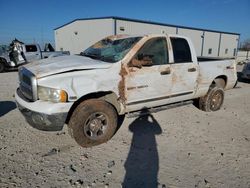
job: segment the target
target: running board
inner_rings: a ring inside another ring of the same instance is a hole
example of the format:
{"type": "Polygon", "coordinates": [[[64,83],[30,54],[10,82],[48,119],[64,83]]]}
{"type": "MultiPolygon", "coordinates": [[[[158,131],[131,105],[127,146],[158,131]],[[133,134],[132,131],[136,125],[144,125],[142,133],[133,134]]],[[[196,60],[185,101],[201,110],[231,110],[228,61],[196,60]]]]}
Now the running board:
{"type": "Polygon", "coordinates": [[[132,118],[140,116],[149,115],[147,114],[155,113],[160,111],[174,108],[187,105],[192,104],[193,104],[193,101],[191,100],[189,101],[184,101],[176,103],[166,105],[157,107],[149,108],[150,109],[145,109],[138,111],[126,113],[126,117],[128,118],[132,118]]]}

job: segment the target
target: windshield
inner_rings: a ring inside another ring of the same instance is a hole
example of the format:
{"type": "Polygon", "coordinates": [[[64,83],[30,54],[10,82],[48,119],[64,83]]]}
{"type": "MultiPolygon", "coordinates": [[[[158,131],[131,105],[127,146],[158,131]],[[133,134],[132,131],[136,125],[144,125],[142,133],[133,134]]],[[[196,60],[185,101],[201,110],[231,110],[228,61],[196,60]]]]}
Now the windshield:
{"type": "Polygon", "coordinates": [[[118,61],[122,59],[128,52],[142,37],[129,37],[131,38],[116,39],[106,38],[98,42],[87,49],[83,52],[82,51],[81,55],[89,57],[95,59],[101,60],[107,62],[113,63],[118,61]]]}

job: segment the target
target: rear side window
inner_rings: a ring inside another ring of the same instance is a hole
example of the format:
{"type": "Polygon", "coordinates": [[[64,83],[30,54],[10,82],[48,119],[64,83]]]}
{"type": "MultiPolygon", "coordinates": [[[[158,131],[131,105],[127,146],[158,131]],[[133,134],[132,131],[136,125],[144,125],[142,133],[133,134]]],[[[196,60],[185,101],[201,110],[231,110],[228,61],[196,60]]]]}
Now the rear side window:
{"type": "Polygon", "coordinates": [[[172,47],[173,49],[174,59],[175,63],[181,63],[188,62],[192,62],[191,53],[188,42],[184,39],[180,38],[171,38],[172,47]]]}
{"type": "Polygon", "coordinates": [[[37,52],[37,48],[36,45],[25,45],[26,49],[26,52],[37,52]]]}

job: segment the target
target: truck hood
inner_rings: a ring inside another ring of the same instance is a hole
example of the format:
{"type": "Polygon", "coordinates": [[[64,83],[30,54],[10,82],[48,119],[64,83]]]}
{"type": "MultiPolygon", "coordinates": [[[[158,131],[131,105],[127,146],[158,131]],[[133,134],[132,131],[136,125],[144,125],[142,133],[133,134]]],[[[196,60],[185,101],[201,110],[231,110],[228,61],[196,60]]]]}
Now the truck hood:
{"type": "Polygon", "coordinates": [[[33,62],[26,65],[24,67],[31,71],[32,73],[36,75],[37,78],[45,77],[51,75],[65,72],[78,70],[95,69],[106,69],[112,66],[112,63],[102,62],[104,61],[97,60],[82,56],[72,55],[70,56],[62,56],[56,57],[49,59],[45,59],[33,62]]]}

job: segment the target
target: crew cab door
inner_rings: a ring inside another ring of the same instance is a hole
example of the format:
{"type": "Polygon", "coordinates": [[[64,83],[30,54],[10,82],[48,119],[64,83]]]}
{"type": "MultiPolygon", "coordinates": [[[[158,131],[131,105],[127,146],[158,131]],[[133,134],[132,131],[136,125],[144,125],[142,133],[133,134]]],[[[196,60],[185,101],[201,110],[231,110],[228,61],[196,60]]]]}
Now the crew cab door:
{"type": "Polygon", "coordinates": [[[24,45],[25,50],[24,53],[26,60],[27,61],[32,61],[41,59],[41,54],[40,49],[37,45],[33,45],[34,44],[30,45],[24,45]]]}
{"type": "Polygon", "coordinates": [[[157,38],[152,38],[145,42],[145,43],[128,64],[129,73],[126,78],[126,105],[128,110],[133,110],[133,106],[137,106],[136,109],[141,108],[153,106],[152,103],[165,99],[165,97],[171,94],[171,89],[172,85],[171,76],[170,66],[168,58],[167,42],[165,37],[155,37],[157,38]]]}
{"type": "Polygon", "coordinates": [[[198,70],[198,66],[197,61],[192,55],[191,51],[190,46],[187,40],[183,38],[174,37],[170,37],[170,39],[172,47],[174,60],[174,63],[171,63],[172,79],[173,80],[172,87],[172,95],[176,96],[177,102],[180,96],[182,100],[184,100],[192,98],[194,94],[195,90],[197,86],[198,70]]]}

